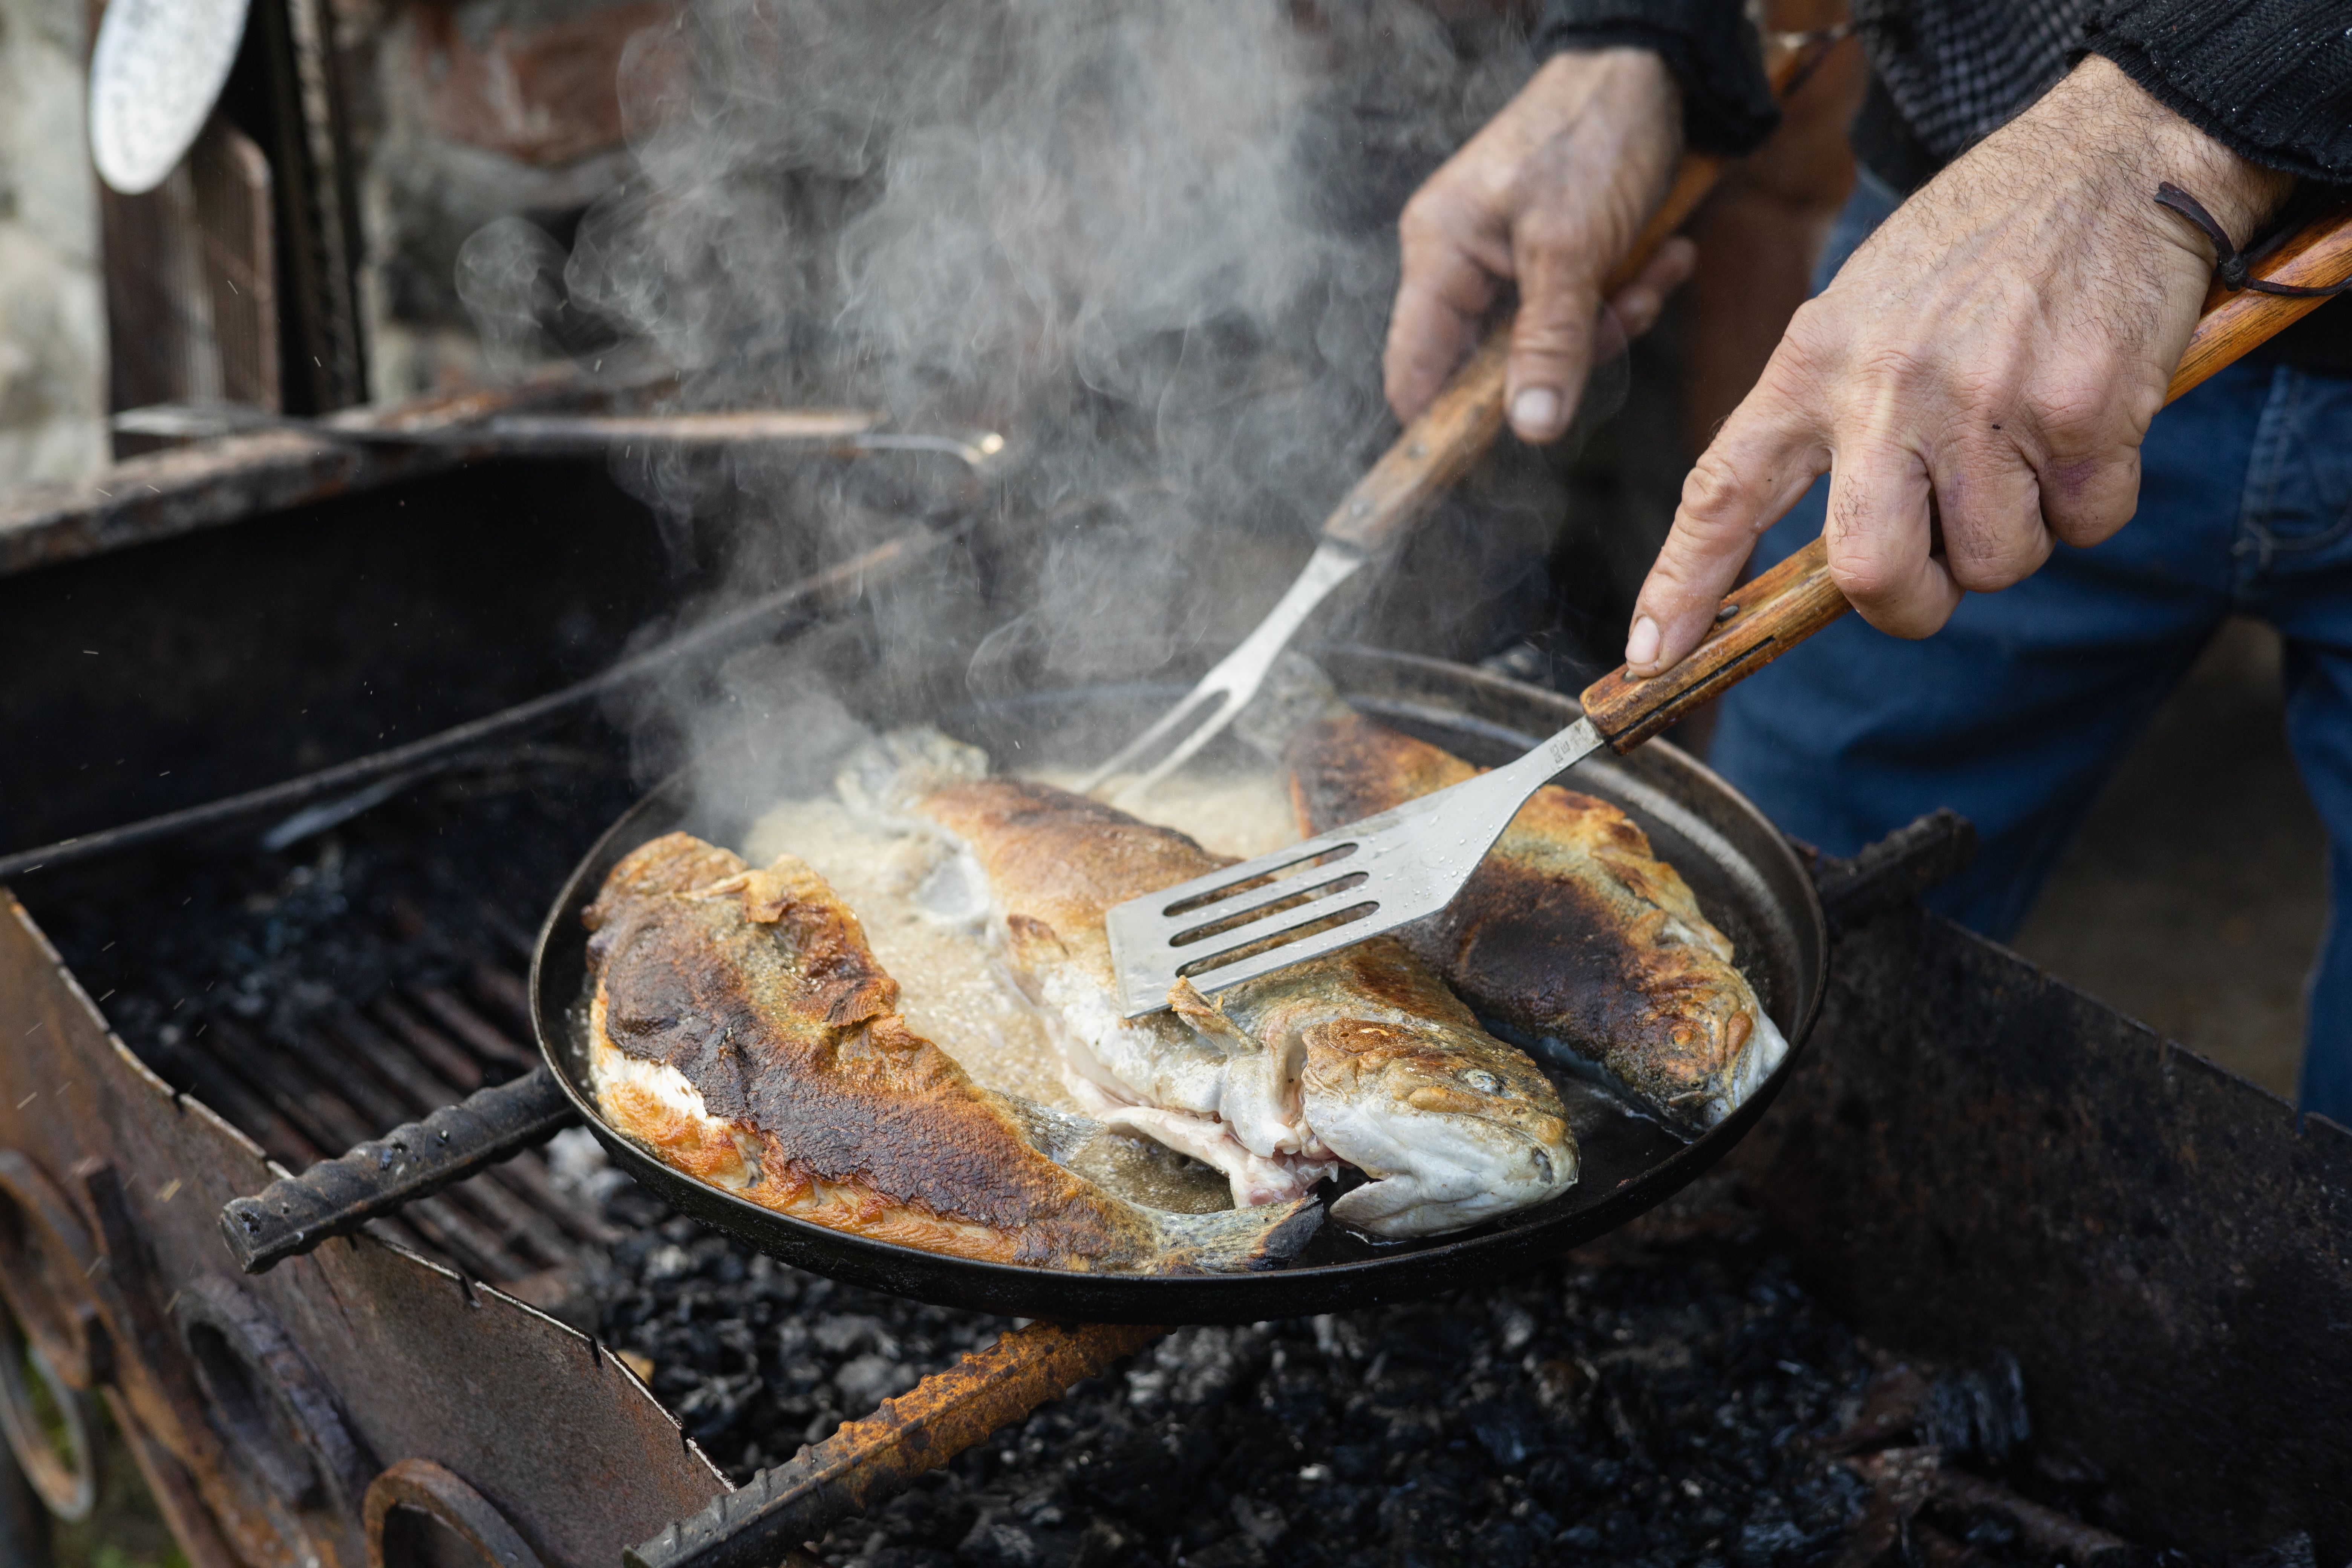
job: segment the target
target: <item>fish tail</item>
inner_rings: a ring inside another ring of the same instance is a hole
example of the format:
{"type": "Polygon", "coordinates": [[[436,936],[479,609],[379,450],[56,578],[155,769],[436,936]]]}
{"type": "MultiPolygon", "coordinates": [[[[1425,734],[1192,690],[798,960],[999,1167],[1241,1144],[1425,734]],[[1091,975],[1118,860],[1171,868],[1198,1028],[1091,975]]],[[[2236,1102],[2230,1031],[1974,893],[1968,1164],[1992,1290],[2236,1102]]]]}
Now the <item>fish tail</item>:
{"type": "Polygon", "coordinates": [[[1789,1043],[1759,1004],[1751,1004],[1748,1012],[1754,1022],[1753,1030],[1738,1057],[1727,1068],[1724,1114],[1754,1093],[1788,1056],[1789,1043]]]}
{"type": "Polygon", "coordinates": [[[1287,1204],[1271,1204],[1198,1215],[1150,1211],[1158,1235],[1161,1271],[1218,1273],[1246,1271],[1273,1268],[1297,1255],[1318,1229],[1324,1214],[1319,1201],[1311,1193],[1287,1204]]]}

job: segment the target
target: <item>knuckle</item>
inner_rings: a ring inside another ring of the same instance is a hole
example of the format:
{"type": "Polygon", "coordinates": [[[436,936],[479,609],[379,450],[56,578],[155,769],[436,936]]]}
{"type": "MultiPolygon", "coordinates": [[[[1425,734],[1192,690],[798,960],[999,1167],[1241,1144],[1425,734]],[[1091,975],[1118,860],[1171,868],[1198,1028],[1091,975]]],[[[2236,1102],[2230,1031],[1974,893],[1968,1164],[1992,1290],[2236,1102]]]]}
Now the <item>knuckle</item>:
{"type": "Polygon", "coordinates": [[[1702,526],[1713,523],[1750,499],[1752,486],[1733,463],[1712,447],[1694,465],[1685,479],[1682,498],[1682,513],[1702,526]]]}
{"type": "Polygon", "coordinates": [[[2106,444],[2111,439],[2116,418],[2115,401],[2108,392],[2086,384],[2038,390],[2032,405],[2032,420],[2053,450],[2077,450],[2106,444]]]}
{"type": "Polygon", "coordinates": [[[2048,521],[2051,531],[2056,539],[2074,547],[2084,548],[2103,542],[2118,531],[2130,519],[2132,508],[2126,506],[2076,512],[2059,511],[2051,514],[2048,521]]]}
{"type": "Polygon", "coordinates": [[[2010,587],[2032,574],[2048,554],[2047,536],[2036,523],[2033,542],[2018,541],[1995,549],[1966,552],[1954,550],[1948,553],[1948,568],[1956,584],[1970,592],[1990,593],[2010,587]]]}
{"type": "Polygon", "coordinates": [[[1915,388],[1935,377],[1937,368],[1930,355],[1916,345],[1900,341],[1867,342],[1853,357],[1849,375],[1862,386],[1875,386],[1906,390],[1915,388]]]}
{"type": "Polygon", "coordinates": [[[1820,401],[1814,395],[1816,388],[1834,384],[1831,358],[1817,343],[1797,336],[1792,330],[1772,353],[1751,396],[1785,405],[1805,406],[1820,401]]]}
{"type": "Polygon", "coordinates": [[[1401,239],[1410,245],[1442,231],[1444,226],[1439,211],[1440,202],[1429,187],[1424,186],[1406,203],[1398,218],[1398,229],[1401,239]]]}
{"type": "Polygon", "coordinates": [[[1839,356],[1838,347],[1843,337],[1838,314],[1825,306],[1823,299],[1817,297],[1801,305],[1790,320],[1775,358],[1786,361],[1791,369],[1813,372],[1833,363],[1839,356]]]}
{"type": "Polygon", "coordinates": [[[1538,204],[1521,213],[1513,226],[1514,243],[1522,250],[1554,260],[1576,258],[1591,248],[1591,241],[1584,226],[1549,204],[1538,204]]]}
{"type": "MultiPolygon", "coordinates": [[[[1722,533],[1677,520],[1657,557],[1649,578],[1652,585],[1670,590],[1670,597],[1682,597],[1704,590],[1711,593],[1719,578],[1727,578],[1726,540],[1722,533]]],[[[1744,559],[1744,551],[1728,557],[1728,571],[1736,571],[1738,559],[1744,559]]]]}
{"type": "Polygon", "coordinates": [[[1471,245],[1486,222],[1478,209],[1452,192],[1432,184],[1416,193],[1402,210],[1396,223],[1401,247],[1409,254],[1436,250],[1461,250],[1471,245]]]}
{"type": "Polygon", "coordinates": [[[2136,451],[2127,449],[2083,458],[2056,460],[2044,465],[2042,474],[2042,512],[2054,534],[2067,543],[2079,546],[2098,543],[2120,529],[2135,512],[2139,475],[2136,451]]]}
{"type": "Polygon", "coordinates": [[[1572,305],[1537,311],[1524,308],[1510,340],[1514,360],[1531,356],[1551,362],[1578,353],[1587,336],[1578,324],[1572,305]]]}

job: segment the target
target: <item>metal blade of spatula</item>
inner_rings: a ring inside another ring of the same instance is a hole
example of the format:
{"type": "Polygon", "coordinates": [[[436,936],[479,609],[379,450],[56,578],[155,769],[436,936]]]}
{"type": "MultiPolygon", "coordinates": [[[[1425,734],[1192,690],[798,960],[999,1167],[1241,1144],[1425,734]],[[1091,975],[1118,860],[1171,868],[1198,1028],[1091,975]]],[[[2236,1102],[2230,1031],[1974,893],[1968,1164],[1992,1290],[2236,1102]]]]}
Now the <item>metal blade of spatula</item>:
{"type": "MultiPolygon", "coordinates": [[[[1081,793],[1092,793],[1111,778],[1149,767],[1125,784],[1122,795],[1137,795],[1165,778],[1226,727],[1256,693],[1276,658],[1316,608],[1366,563],[1396,545],[1491,446],[1504,425],[1504,395],[1510,324],[1500,324],[1325,521],[1317,551],[1270,614],[1161,718],[1076,784],[1081,793]]],[[[1692,153],[1684,157],[1665,199],[1626,257],[1603,282],[1604,300],[1626,285],[1699,205],[1722,172],[1723,159],[1692,153]]]]}
{"type": "MultiPolygon", "coordinates": [[[[1829,574],[1826,542],[1820,538],[1724,600],[1708,637],[1678,664],[1653,678],[1635,679],[1621,668],[1583,690],[1583,717],[1511,763],[1300,844],[1112,907],[1105,917],[1122,1010],[1132,1018],[1165,1007],[1180,981],[1211,994],[1348,946],[1434,913],[1451,901],[1525,802],[1551,779],[1604,746],[1626,752],[1787,651],[1850,607],[1829,574]]],[[[2220,294],[2199,322],[2167,390],[2169,403],[2323,302],[2315,294],[2294,297],[2249,291],[2220,294]]],[[[2265,254],[2261,280],[2318,291],[2352,279],[2352,203],[2325,213],[2265,254]]]]}

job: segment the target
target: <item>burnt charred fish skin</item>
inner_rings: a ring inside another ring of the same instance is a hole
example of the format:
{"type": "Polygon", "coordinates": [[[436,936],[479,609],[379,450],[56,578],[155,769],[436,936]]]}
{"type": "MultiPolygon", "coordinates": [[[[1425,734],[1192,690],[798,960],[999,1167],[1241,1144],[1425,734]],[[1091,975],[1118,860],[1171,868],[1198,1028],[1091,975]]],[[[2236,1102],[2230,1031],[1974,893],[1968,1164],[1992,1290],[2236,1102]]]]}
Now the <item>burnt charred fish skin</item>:
{"type": "Polygon", "coordinates": [[[898,985],[874,959],[856,919],[814,871],[790,855],[761,869],[686,834],[668,834],[623,859],[589,910],[592,1079],[607,1120],[675,1167],[762,1205],[836,1229],[987,1261],[1069,1269],[1160,1273],[1231,1270],[1269,1266],[1297,1253],[1320,1220],[1312,1200],[1244,1212],[1189,1215],[1148,1208],[1112,1194],[1055,1162],[1088,1140],[1085,1122],[982,1089],[897,1012],[898,985]]]}
{"type": "Polygon", "coordinates": [[[1307,1187],[1342,1161],[1373,1178],[1334,1201],[1332,1216],[1377,1237],[1401,1238],[1451,1231],[1554,1196],[1576,1180],[1579,1156],[1556,1089],[1523,1052],[1488,1035],[1439,978],[1399,944],[1383,939],[1231,989],[1213,1002],[1181,987],[1171,1012],[1129,1020],[1118,1006],[1103,915],[1112,905],[1225,864],[1185,836],[1038,781],[984,775],[942,743],[911,731],[887,737],[845,772],[843,795],[929,824],[971,857],[989,894],[1009,965],[1047,1020],[1072,1090],[1092,1114],[1218,1165],[1244,1204],[1307,1187]]]}
{"type": "MultiPolygon", "coordinates": [[[[1479,1012],[1510,1034],[1564,1049],[1608,1072],[1673,1119],[1703,1129],[1728,1115],[1785,1057],[1788,1047],[1736,964],[1732,943],[1706,919],[1687,884],[1622,809],[1590,795],[1550,784],[1528,803],[1447,910],[1397,934],[1479,1012]]],[[[1397,732],[1334,703],[1291,728],[1281,747],[1302,832],[1322,833],[1473,776],[1481,770],[1438,747],[1397,732]]]]}

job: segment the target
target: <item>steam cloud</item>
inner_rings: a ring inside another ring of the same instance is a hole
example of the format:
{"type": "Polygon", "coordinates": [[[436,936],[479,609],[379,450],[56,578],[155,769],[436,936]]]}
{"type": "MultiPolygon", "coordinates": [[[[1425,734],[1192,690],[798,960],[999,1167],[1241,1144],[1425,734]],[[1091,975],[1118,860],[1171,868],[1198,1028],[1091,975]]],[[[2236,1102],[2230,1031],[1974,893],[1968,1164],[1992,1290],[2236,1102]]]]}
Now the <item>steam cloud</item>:
{"type": "MultiPolygon", "coordinates": [[[[1271,0],[711,0],[631,45],[622,78],[638,175],[584,217],[562,276],[570,301],[684,366],[689,405],[861,405],[887,410],[899,430],[999,430],[1011,444],[1000,488],[1009,539],[985,601],[969,570],[875,591],[873,645],[910,668],[961,659],[982,689],[1017,655],[1057,679],[1099,679],[1155,668],[1201,641],[1219,616],[1245,625],[1272,602],[1279,576],[1220,584],[1213,568],[1240,558],[1295,563],[1316,523],[1395,432],[1380,399],[1379,357],[1395,273],[1394,216],[1411,189],[1523,81],[1530,64],[1515,28],[1493,18],[1450,23],[1405,0],[1337,0],[1311,8],[1271,0]]],[[[636,456],[623,479],[682,527],[732,595],[770,586],[902,532],[927,493],[908,458],[843,464],[636,456]]],[[[691,745],[763,735],[756,791],[782,783],[816,737],[855,728],[813,672],[829,650],[819,644],[739,662],[686,722],[691,745]]],[[[502,258],[488,236],[475,270],[520,298],[545,274],[537,255],[502,258]]]]}

